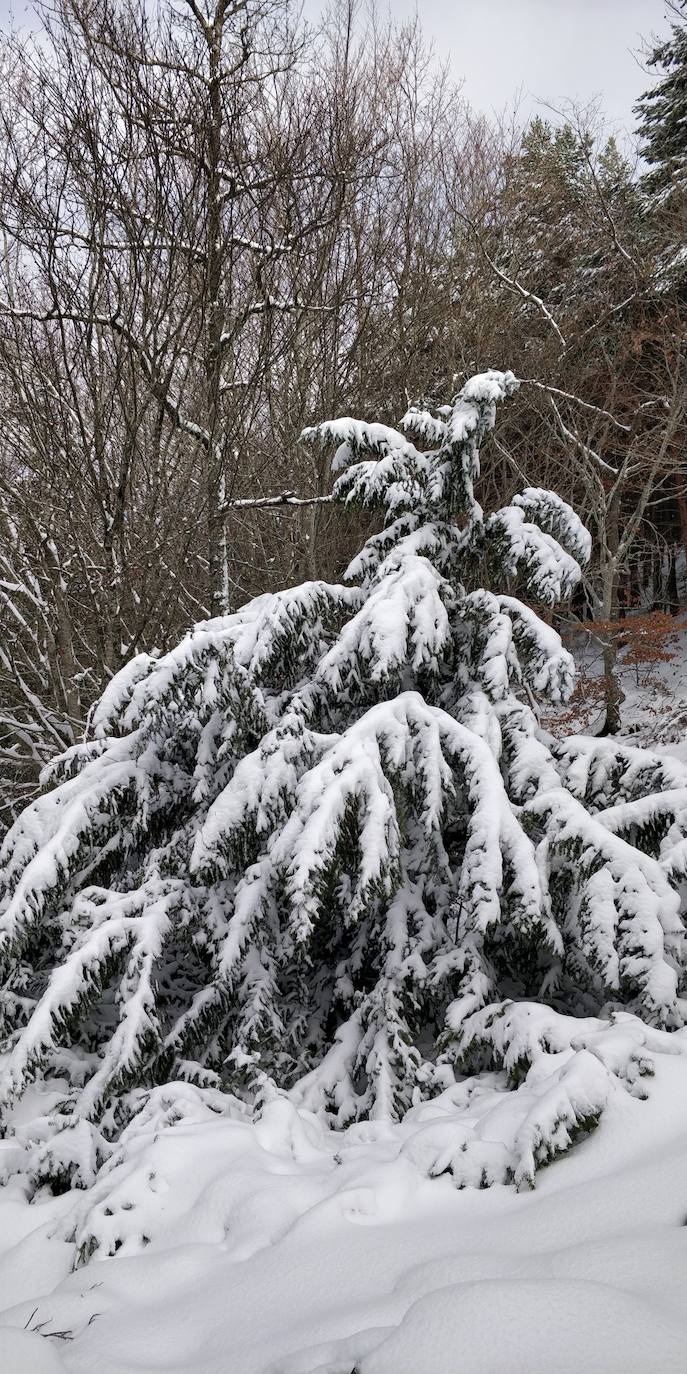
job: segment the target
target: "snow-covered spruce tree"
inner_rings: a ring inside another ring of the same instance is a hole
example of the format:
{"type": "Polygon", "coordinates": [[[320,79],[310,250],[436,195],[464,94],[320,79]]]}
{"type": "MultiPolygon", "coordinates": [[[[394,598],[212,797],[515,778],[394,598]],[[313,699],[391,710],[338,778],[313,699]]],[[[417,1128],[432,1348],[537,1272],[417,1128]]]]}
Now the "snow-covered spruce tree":
{"type": "Polygon", "coordinates": [[[412,409],[397,430],[343,418],[306,432],[304,440],[334,448],[334,500],[378,513],[383,528],[368,540],[339,586],[313,582],[253,601],[234,615],[201,624],[164,658],[139,657],[114,679],[93,714],[87,739],[56,760],[45,783],[52,788],[24,812],[5,840],[0,939],[4,1057],[0,1088],[11,1130],[12,1105],[38,1077],[51,1110],[31,1135],[35,1178],[65,1171],[83,1183],[156,1085],[180,1082],[254,1106],[276,1092],[338,1127],[365,1118],[397,1119],[427,1097],[454,1092],[461,1075],[490,1070],[546,1088],[544,1106],[499,1167],[477,1177],[526,1176],[599,1115],[609,1072],[640,1073],[644,1052],[605,1058],[592,1049],[614,1009],[630,1009],[652,1026],[674,1028],[685,1018],[678,990],[683,954],[679,888],[687,872],[687,782],[681,769],[646,753],[584,738],[557,748],[538,730],[532,698],[564,699],[573,685],[573,666],[556,633],[531,608],[568,597],[589,554],[589,536],[571,509],[551,492],[528,489],[487,517],[476,500],[480,445],[494,424],[496,406],[518,385],[510,372],[475,376],[438,415],[412,409]]]}

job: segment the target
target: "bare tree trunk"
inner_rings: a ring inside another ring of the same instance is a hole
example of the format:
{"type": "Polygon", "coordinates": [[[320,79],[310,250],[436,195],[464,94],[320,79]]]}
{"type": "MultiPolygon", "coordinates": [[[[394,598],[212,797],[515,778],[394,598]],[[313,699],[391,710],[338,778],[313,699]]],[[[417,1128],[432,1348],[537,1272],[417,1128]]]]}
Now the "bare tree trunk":
{"type": "Polygon", "coordinates": [[[229,609],[228,561],[226,520],[221,513],[221,507],[226,498],[222,428],[221,399],[222,339],[225,305],[223,298],[221,188],[220,167],[223,117],[221,91],[222,69],[222,39],[227,6],[226,0],[218,0],[212,23],[206,30],[209,58],[208,81],[208,120],[206,166],[207,222],[206,251],[207,255],[205,369],[207,431],[210,437],[206,458],[206,469],[208,556],[211,603],[213,615],[225,615],[229,609]]]}
{"type": "MultiPolygon", "coordinates": [[[[618,499],[614,495],[609,504],[606,523],[606,559],[602,571],[602,619],[609,625],[616,625],[619,615],[619,596],[618,551],[619,545],[618,499]]],[[[604,635],[602,643],[605,720],[601,731],[601,735],[615,735],[621,730],[621,707],[625,697],[619,681],[617,639],[611,630],[604,635]]]]}

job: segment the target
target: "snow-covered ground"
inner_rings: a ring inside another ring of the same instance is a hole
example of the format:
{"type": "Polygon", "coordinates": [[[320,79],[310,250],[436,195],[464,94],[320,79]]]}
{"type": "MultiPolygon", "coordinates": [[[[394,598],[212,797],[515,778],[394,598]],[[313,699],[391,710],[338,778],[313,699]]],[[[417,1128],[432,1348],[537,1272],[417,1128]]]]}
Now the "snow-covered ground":
{"type": "MultiPolygon", "coordinates": [[[[620,714],[627,742],[653,749],[681,744],[687,735],[687,626],[685,612],[675,619],[675,633],[659,641],[666,655],[665,661],[623,663],[628,650],[620,650],[620,680],[624,697],[620,714]]],[[[593,729],[595,722],[601,717],[603,694],[601,683],[602,663],[600,646],[583,632],[577,631],[569,636],[564,636],[567,646],[573,654],[578,671],[577,685],[572,702],[563,708],[546,708],[543,721],[558,733],[575,733],[593,729]]],[[[674,754],[676,749],[670,747],[667,752],[674,754]]]]}
{"type": "Polygon", "coordinates": [[[402,1151],[399,1128],[360,1130],[358,1144],[334,1157],[285,1103],[273,1103],[256,1127],[193,1110],[172,1129],[144,1131],[120,1178],[89,1198],[72,1194],[27,1204],[17,1181],[6,1187],[0,1202],[0,1368],[4,1374],[124,1374],[181,1370],[194,1374],[464,1374],[683,1374],[687,1364],[687,1036],[675,1036],[676,1055],[658,1054],[647,1101],[618,1089],[596,1130],[538,1176],[535,1189],[517,1193],[511,1186],[458,1190],[449,1175],[428,1179],[402,1151]],[[87,1205],[102,1239],[124,1239],[117,1253],[70,1272],[75,1246],[61,1237],[72,1228],[75,1205],[88,1230],[87,1205]]]}

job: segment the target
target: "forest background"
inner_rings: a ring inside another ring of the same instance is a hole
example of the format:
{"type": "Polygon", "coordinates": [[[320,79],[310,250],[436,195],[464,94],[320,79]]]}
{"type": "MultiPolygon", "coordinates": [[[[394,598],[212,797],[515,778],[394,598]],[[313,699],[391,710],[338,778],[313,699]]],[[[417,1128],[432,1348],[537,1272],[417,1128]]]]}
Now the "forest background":
{"type": "Polygon", "coordinates": [[[522,385],[482,456],[489,498],[499,505],[524,485],[551,487],[575,506],[592,532],[594,556],[564,623],[581,625],[602,658],[597,729],[615,733],[624,723],[616,659],[632,615],[638,657],[664,654],[685,594],[687,495],[685,488],[685,152],[680,120],[687,68],[684,6],[672,5],[669,37],[647,54],[649,95],[637,105],[633,143],[607,137],[599,110],[577,108],[489,119],[471,109],[424,39],[420,22],[371,18],[351,0],[340,0],[323,24],[309,25],[287,0],[220,0],[207,12],[194,2],[151,8],[134,0],[63,0],[40,9],[32,33],[2,39],[0,121],[0,750],[3,826],[36,792],[44,763],[81,736],[89,710],[113,675],[138,652],[168,649],[194,621],[232,610],[254,595],[302,580],[337,577],[366,531],[363,519],[330,506],[327,455],[298,446],[298,434],[323,415],[355,414],[393,423],[410,403],[442,404],[476,371],[507,365],[522,385]]]}

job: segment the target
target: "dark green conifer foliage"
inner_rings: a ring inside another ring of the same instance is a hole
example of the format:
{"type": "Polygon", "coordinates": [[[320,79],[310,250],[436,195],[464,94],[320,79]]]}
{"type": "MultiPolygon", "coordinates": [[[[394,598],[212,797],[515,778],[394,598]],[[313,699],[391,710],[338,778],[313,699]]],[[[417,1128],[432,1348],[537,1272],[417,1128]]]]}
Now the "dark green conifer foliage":
{"type": "Polygon", "coordinates": [[[639,121],[639,132],[642,140],[641,153],[649,168],[641,180],[647,194],[665,198],[684,194],[687,183],[687,15],[684,4],[673,6],[677,22],[672,23],[670,37],[655,46],[648,59],[648,65],[659,73],[658,81],[642,95],[635,108],[639,121]]]}

